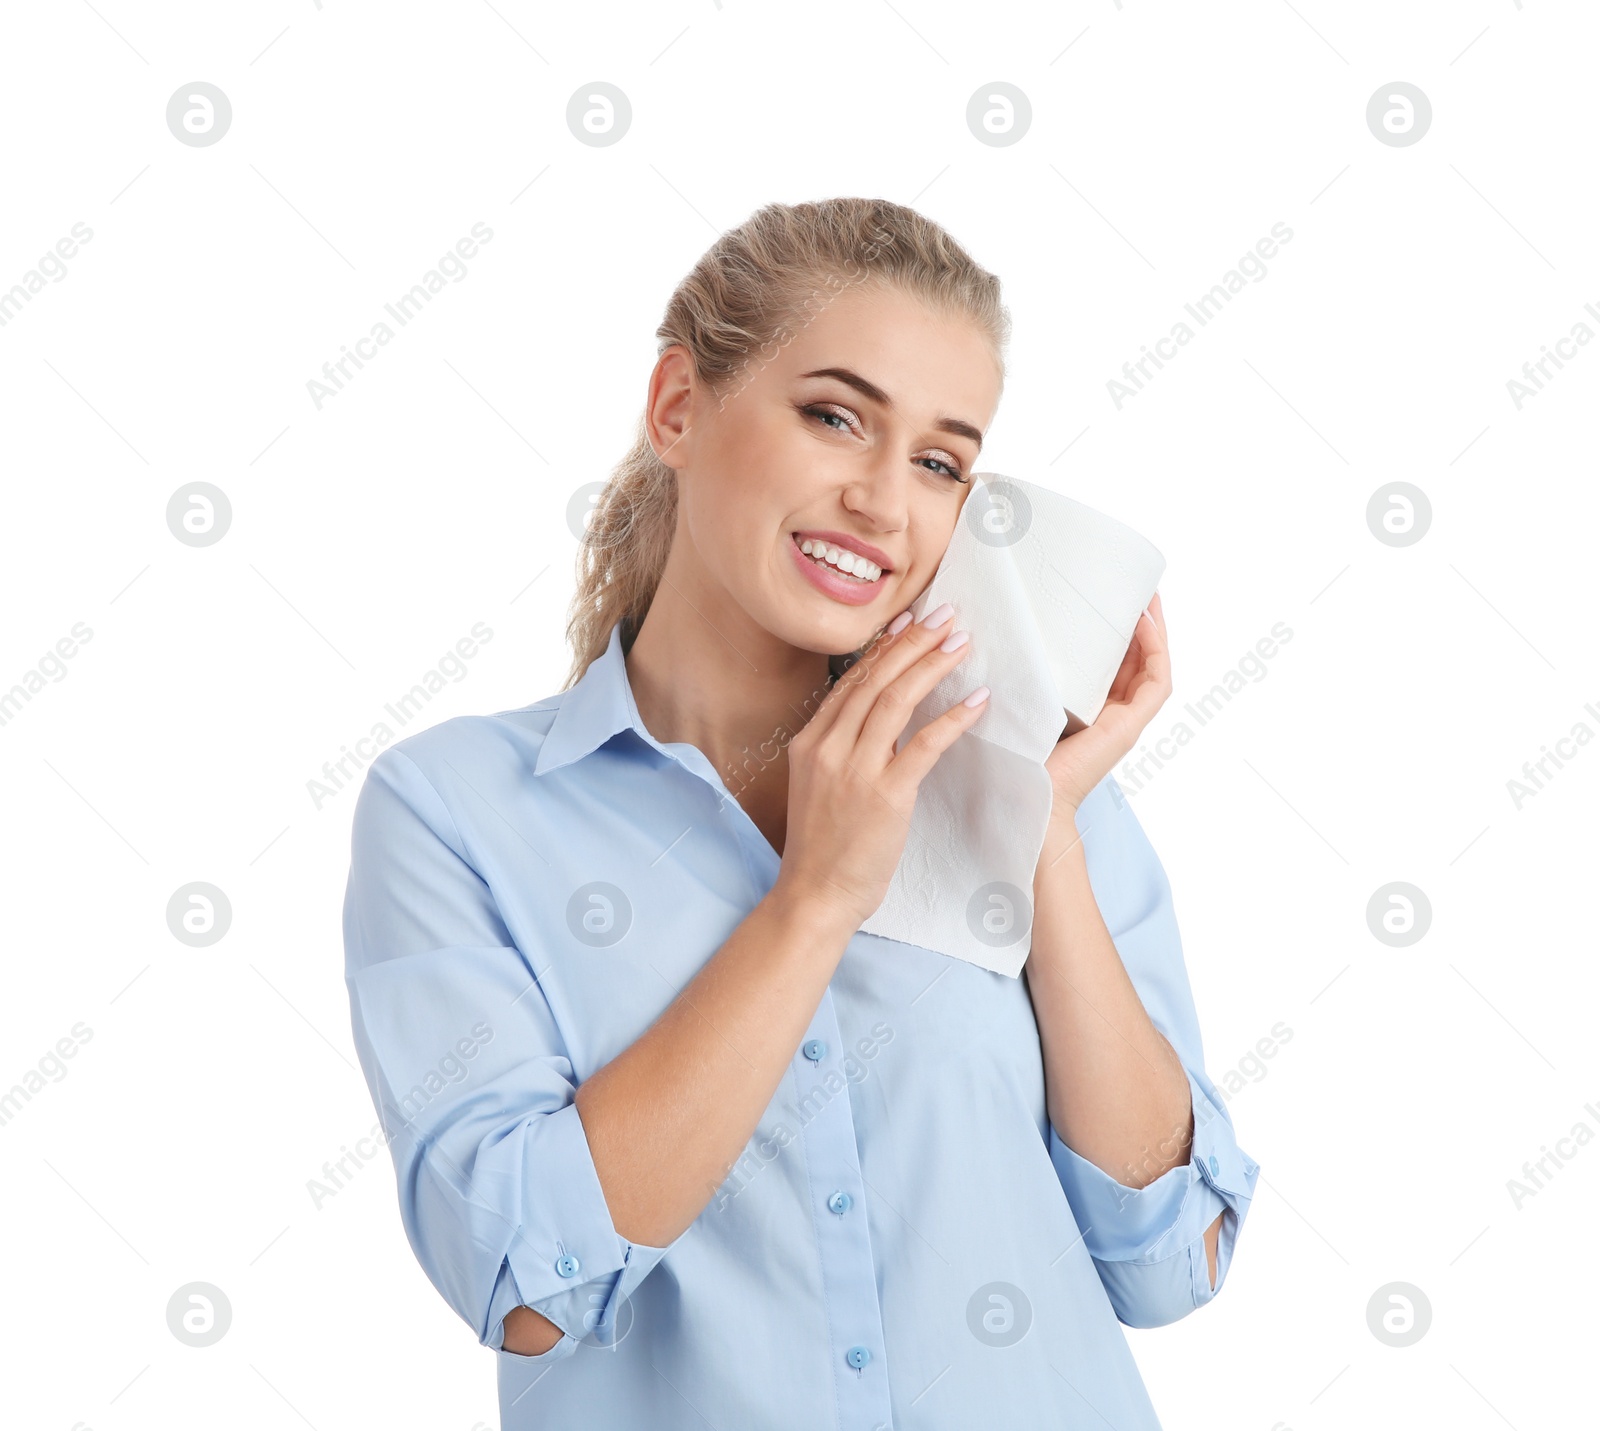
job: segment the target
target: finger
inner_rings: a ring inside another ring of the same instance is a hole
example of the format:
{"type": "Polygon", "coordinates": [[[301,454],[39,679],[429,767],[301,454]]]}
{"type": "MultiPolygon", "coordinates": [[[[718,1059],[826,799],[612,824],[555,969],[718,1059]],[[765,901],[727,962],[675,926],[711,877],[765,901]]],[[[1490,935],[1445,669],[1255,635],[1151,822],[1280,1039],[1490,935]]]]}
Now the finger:
{"type": "Polygon", "coordinates": [[[1172,690],[1170,654],[1159,635],[1141,625],[1138,629],[1138,638],[1130,650],[1109,699],[1136,712],[1143,712],[1146,722],[1164,702],[1172,690]]]}
{"type": "Polygon", "coordinates": [[[1152,605],[1155,615],[1149,627],[1140,629],[1141,644],[1145,652],[1145,669],[1159,681],[1170,681],[1171,673],[1170,648],[1165,622],[1160,612],[1159,595],[1152,598],[1152,605]]]}
{"type": "Polygon", "coordinates": [[[1159,592],[1157,590],[1152,596],[1148,609],[1152,618],[1152,623],[1161,633],[1164,640],[1166,636],[1166,625],[1159,592]]]}
{"type": "MultiPolygon", "coordinates": [[[[945,616],[937,627],[927,626],[926,617],[939,615],[937,610],[926,613],[924,620],[909,624],[879,650],[875,650],[869,667],[847,692],[821,734],[836,738],[853,749],[860,743],[864,726],[882,694],[909,670],[936,650],[954,629],[954,616],[945,616]]],[[[910,713],[909,707],[895,732],[902,728],[910,713]]]]}
{"type": "Polygon", "coordinates": [[[1141,658],[1140,637],[1143,627],[1136,627],[1135,637],[1126,651],[1108,691],[1107,701],[1120,701],[1126,699],[1128,690],[1137,672],[1141,658]]]}
{"type": "Polygon", "coordinates": [[[970,633],[956,630],[954,620],[931,632],[929,650],[883,689],[867,713],[858,738],[858,745],[863,749],[875,751],[885,763],[895,755],[896,746],[918,705],[971,653],[970,633]],[[951,650],[944,650],[945,641],[960,638],[960,644],[951,650]]]}
{"type": "Polygon", "coordinates": [[[835,680],[824,694],[816,710],[804,727],[804,732],[814,739],[819,738],[831,728],[850,694],[865,683],[886,651],[904,634],[906,628],[891,635],[886,624],[868,642],[860,657],[835,680]]]}
{"type": "Polygon", "coordinates": [[[1170,663],[1163,629],[1159,628],[1147,609],[1136,622],[1134,633],[1108,693],[1108,698],[1121,702],[1130,700],[1143,680],[1152,677],[1159,681],[1170,676],[1170,663]]]}
{"type": "Polygon", "coordinates": [[[922,727],[891,760],[885,769],[885,778],[899,787],[918,788],[943,753],[964,733],[974,725],[988,707],[988,686],[979,688],[922,727]],[[985,698],[972,705],[965,703],[981,692],[985,698]]]}

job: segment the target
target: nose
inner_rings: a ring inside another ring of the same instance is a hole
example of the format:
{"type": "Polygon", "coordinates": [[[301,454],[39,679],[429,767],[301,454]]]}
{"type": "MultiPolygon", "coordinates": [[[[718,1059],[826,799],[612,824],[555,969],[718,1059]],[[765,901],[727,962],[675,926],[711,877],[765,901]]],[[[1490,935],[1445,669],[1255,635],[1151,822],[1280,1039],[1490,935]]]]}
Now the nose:
{"type": "Polygon", "coordinates": [[[881,451],[871,455],[844,488],[841,496],[844,506],[881,534],[894,534],[904,530],[908,521],[908,505],[912,475],[907,462],[886,445],[881,451]]]}

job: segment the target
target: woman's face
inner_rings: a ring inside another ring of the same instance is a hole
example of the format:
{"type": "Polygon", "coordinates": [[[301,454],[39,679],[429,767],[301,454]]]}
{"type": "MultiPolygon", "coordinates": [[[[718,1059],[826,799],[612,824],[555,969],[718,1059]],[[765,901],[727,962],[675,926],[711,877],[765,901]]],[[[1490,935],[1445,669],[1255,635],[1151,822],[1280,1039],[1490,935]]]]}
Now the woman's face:
{"type": "Polygon", "coordinates": [[[719,394],[699,383],[682,348],[664,354],[652,379],[648,425],[654,447],[679,474],[679,519],[671,566],[674,583],[693,582],[697,604],[738,607],[755,623],[795,647],[828,654],[855,650],[922,593],[940,563],[965,500],[983,436],[999,400],[1001,377],[989,340],[969,319],[939,316],[921,300],[900,291],[854,286],[840,292],[823,288],[812,307],[764,346],[719,394]],[[816,542],[862,555],[881,569],[866,581],[820,565],[799,546],[815,533],[816,542]]]}

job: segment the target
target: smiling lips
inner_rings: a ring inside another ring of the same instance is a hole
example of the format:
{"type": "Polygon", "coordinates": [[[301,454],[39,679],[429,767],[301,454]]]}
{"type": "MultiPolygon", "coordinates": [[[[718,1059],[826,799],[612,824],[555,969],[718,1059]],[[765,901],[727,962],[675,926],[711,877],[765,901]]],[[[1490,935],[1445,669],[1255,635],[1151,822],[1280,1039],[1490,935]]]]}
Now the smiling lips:
{"type": "Polygon", "coordinates": [[[802,546],[808,541],[837,549],[841,554],[851,554],[863,558],[884,572],[894,570],[893,564],[887,553],[866,540],[848,533],[829,529],[809,529],[792,532],[791,537],[802,546]]]}
{"type": "Polygon", "coordinates": [[[802,552],[818,562],[822,562],[858,579],[875,582],[882,573],[882,568],[864,555],[844,546],[814,538],[796,536],[796,542],[802,552]]]}
{"type": "Polygon", "coordinates": [[[850,547],[816,536],[798,532],[791,534],[790,545],[802,574],[823,593],[846,604],[863,606],[875,598],[888,565],[874,561],[850,547]]]}

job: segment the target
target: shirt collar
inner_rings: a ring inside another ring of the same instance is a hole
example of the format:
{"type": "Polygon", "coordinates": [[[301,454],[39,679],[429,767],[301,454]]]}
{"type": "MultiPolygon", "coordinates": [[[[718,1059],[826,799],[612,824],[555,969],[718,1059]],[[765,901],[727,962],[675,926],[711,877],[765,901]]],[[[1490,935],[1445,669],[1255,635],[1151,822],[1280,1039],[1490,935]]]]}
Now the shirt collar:
{"type": "Polygon", "coordinates": [[[545,737],[533,771],[538,776],[583,758],[621,731],[631,729],[663,754],[671,754],[646,731],[631,691],[622,643],[622,618],[612,626],[605,652],[592,661],[578,681],[563,694],[557,713],[545,737]]]}

